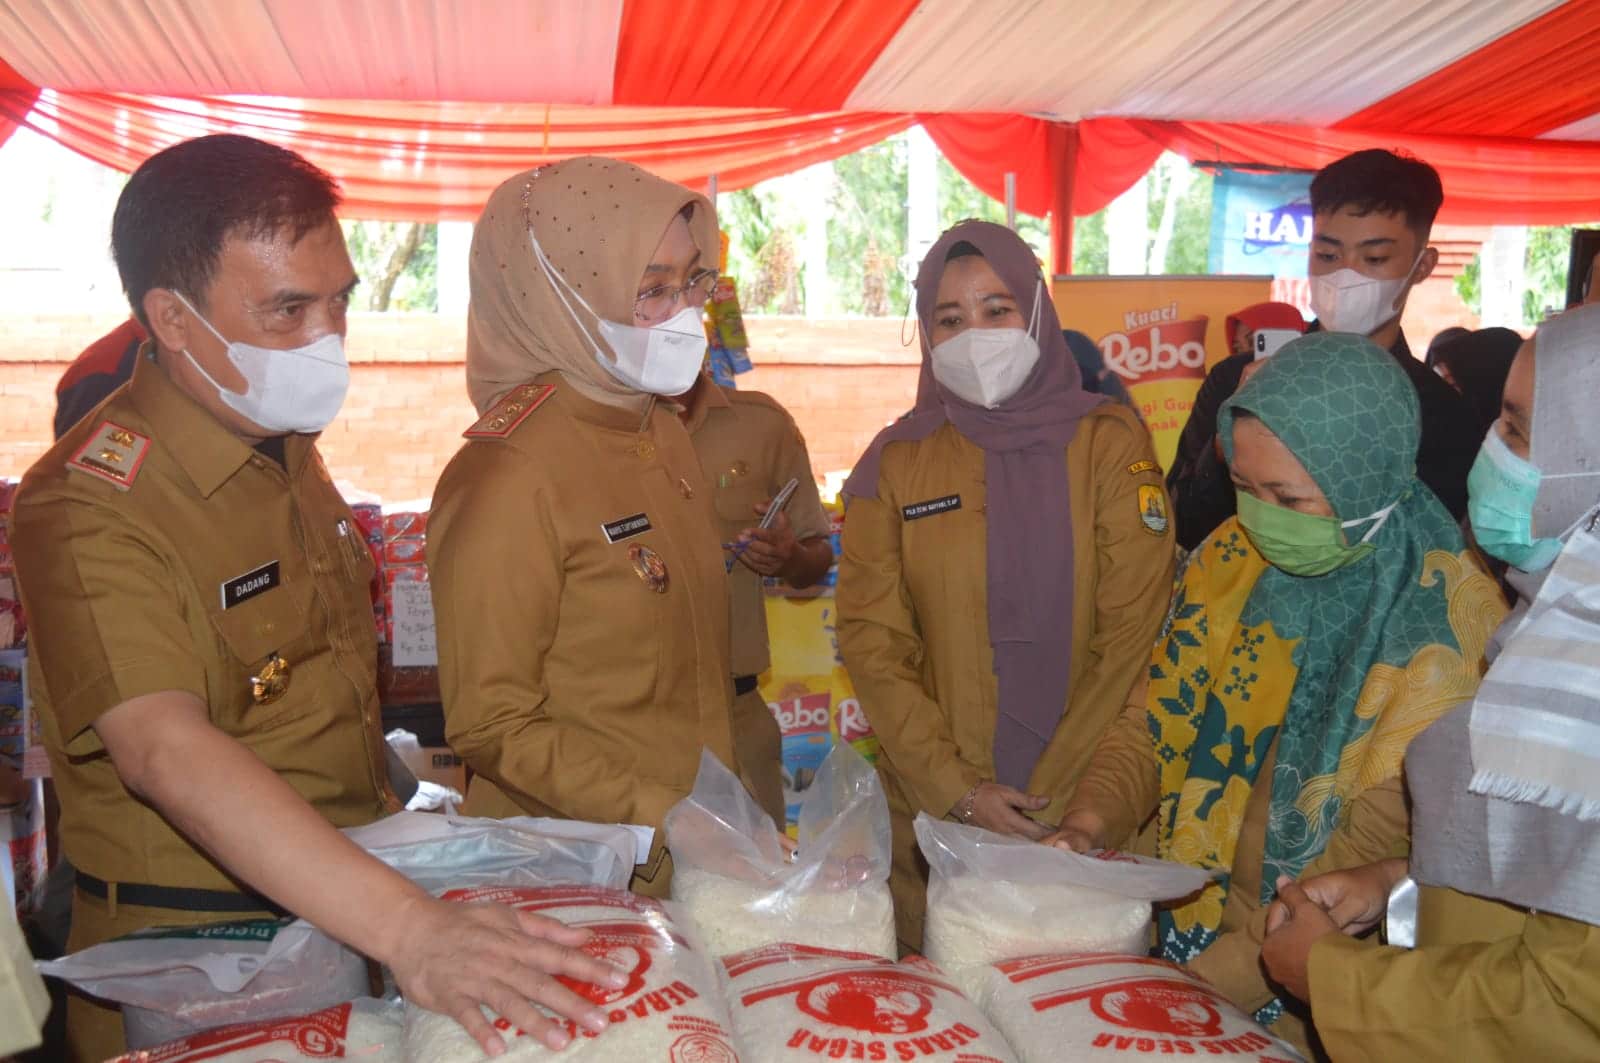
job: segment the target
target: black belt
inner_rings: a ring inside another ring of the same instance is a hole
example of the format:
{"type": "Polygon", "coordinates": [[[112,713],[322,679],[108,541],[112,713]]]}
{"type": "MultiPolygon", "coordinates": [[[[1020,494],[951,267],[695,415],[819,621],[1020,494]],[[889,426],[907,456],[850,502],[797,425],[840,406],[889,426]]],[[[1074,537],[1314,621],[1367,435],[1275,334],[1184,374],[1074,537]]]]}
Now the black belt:
{"type": "Polygon", "coordinates": [[[742,696],[757,689],[758,683],[758,677],[754,675],[733,677],[735,697],[742,696]]]}
{"type": "MultiPolygon", "coordinates": [[[[262,897],[236,892],[118,882],[116,886],[117,902],[121,904],[195,912],[238,913],[268,912],[287,915],[283,909],[262,897]]],[[[75,878],[77,888],[89,895],[104,900],[109,900],[110,889],[107,882],[78,870],[75,878]]]]}

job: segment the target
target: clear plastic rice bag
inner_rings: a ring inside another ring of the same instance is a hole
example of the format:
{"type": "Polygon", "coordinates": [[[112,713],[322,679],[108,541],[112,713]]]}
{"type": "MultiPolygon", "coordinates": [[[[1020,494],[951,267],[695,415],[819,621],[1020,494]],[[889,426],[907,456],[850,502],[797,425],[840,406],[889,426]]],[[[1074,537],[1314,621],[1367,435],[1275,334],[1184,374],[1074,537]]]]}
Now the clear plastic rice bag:
{"type": "Polygon", "coordinates": [[[304,921],[286,918],[249,920],[142,930],[39,965],[40,972],[64,980],[92,995],[122,1004],[125,1034],[130,1048],[149,1047],[219,1026],[305,1014],[369,993],[367,960],[304,921]]]}
{"type": "Polygon", "coordinates": [[[1077,854],[961,824],[944,822],[920,813],[914,825],[920,847],[930,866],[924,947],[929,958],[959,979],[964,967],[1042,953],[1079,954],[1140,954],[1148,951],[1153,902],[1184,897],[1205,886],[1212,873],[1177,864],[1108,851],[1095,854],[1077,854]]]}
{"type": "Polygon", "coordinates": [[[147,1049],[130,1051],[109,1063],[306,1063],[325,1060],[350,1060],[362,1063],[399,1063],[401,1025],[398,1004],[367,998],[352,1000],[310,1014],[232,1025],[191,1035],[147,1049]]]}
{"type": "Polygon", "coordinates": [[[893,904],[888,887],[891,830],[887,802],[876,772],[849,744],[839,744],[828,754],[803,800],[798,823],[798,850],[792,857],[783,850],[776,825],[758,806],[738,778],[708,752],[704,752],[693,792],[667,812],[664,827],[674,863],[672,898],[682,907],[711,954],[720,956],[778,942],[848,950],[892,958],[896,955],[893,904]]]}

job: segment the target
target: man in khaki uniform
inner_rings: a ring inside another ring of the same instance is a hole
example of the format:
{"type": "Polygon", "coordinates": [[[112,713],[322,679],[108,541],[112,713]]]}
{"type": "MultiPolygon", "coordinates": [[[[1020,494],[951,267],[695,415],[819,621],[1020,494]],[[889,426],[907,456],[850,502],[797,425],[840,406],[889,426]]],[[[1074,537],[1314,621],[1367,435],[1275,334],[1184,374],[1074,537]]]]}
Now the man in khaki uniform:
{"type": "MultiPolygon", "coordinates": [[[[70,946],[74,951],[152,924],[192,924],[288,910],[391,967],[410,998],[463,1019],[487,1047],[500,1042],[476,1007],[481,1002],[552,1033],[528,997],[593,1023],[597,1013],[542,972],[609,980],[606,968],[571,949],[586,936],[494,906],[474,908],[441,903],[355,846],[334,828],[368,822],[393,809],[382,754],[367,551],[315,447],[315,436],[337,411],[349,379],[341,344],[354,275],[334,213],[338,193],[329,177],[292,153],[245,137],[218,136],[182,143],[146,161],[124,187],[113,224],[113,248],[131,305],[152,334],[130,381],[65,435],[25,476],[14,508],[13,548],[31,630],[30,677],[61,799],[63,848],[78,871],[70,946]]],[[[100,1061],[123,1047],[119,1014],[75,996],[68,1006],[69,1059],[100,1061]]]]}
{"type": "Polygon", "coordinates": [[[712,489],[720,534],[738,556],[729,573],[731,620],[735,755],[759,802],[781,829],[786,821],[781,771],[781,731],[758,687],[758,677],[771,666],[762,577],[779,577],[795,589],[809,588],[825,575],[833,561],[829,521],[817,491],[804,439],[789,413],[767,394],[722,388],[705,374],[683,400],[682,418],[692,438],[708,488],[712,489]],[[767,505],[792,477],[800,483],[782,514],[765,530],[752,527],[766,512],[767,505]]]}

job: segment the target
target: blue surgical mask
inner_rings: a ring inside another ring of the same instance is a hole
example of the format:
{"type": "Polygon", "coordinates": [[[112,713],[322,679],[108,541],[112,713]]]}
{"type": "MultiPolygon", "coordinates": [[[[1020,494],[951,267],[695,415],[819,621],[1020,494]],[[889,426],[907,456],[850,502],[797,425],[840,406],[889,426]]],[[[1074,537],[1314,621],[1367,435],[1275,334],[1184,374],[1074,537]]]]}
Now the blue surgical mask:
{"type": "Polygon", "coordinates": [[[1541,473],[1537,466],[1513,453],[1495,428],[1491,428],[1469,473],[1469,519],[1478,544],[1489,554],[1523,571],[1538,572],[1550,567],[1562,549],[1561,538],[1534,538],[1532,534],[1533,509],[1541,480],[1541,473]]]}

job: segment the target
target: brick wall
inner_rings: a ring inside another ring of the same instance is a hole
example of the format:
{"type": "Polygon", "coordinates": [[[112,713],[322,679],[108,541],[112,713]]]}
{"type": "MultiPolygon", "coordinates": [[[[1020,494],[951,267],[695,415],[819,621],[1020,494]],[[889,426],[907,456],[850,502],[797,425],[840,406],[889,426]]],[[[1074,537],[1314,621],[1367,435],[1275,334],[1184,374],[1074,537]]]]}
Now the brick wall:
{"type": "MultiPolygon", "coordinates": [[[[353,369],[350,394],[338,420],[323,436],[322,450],[335,477],[394,501],[426,497],[475,415],[465,395],[463,363],[464,319],[426,314],[352,314],[348,348],[353,369]]],[[[790,410],[808,441],[816,474],[848,469],[878,430],[911,407],[918,369],[917,347],[901,345],[903,323],[899,319],[808,320],[792,318],[751,318],[746,320],[756,369],[740,378],[741,387],[769,392],[790,410]]],[[[78,351],[122,320],[114,315],[0,315],[0,476],[19,476],[50,444],[55,382],[78,351]]],[[[1446,278],[1420,284],[1408,304],[1407,332],[1419,357],[1432,335],[1448,324],[1476,325],[1446,278]]]]}
{"type": "MultiPolygon", "coordinates": [[[[353,314],[350,329],[351,391],[339,418],[323,436],[322,450],[335,477],[395,501],[427,496],[475,415],[466,397],[462,361],[465,321],[433,315],[353,314]]],[[[752,319],[748,323],[757,370],[740,378],[741,386],[770,392],[790,409],[808,440],[817,474],[849,467],[878,429],[911,406],[918,372],[915,349],[900,346],[900,321],[872,320],[808,322],[800,319],[752,319]]],[[[117,316],[0,315],[0,476],[18,476],[50,445],[55,383],[78,351],[121,321],[117,316]]]]}

